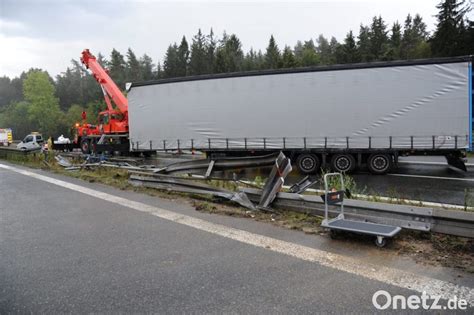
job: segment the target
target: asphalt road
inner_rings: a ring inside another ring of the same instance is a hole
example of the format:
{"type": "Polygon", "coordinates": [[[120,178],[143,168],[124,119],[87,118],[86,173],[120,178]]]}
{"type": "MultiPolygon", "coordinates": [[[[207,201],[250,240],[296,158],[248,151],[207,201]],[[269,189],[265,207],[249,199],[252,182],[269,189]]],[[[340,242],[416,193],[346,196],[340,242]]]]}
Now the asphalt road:
{"type": "Polygon", "coordinates": [[[427,268],[392,257],[386,259],[372,254],[380,252],[371,246],[358,248],[337,246],[326,237],[307,235],[251,220],[204,214],[195,211],[189,204],[175,200],[165,200],[44,173],[41,174],[63,181],[39,179],[0,167],[0,313],[76,313],[105,312],[146,313],[290,313],[341,312],[366,313],[375,311],[371,301],[373,293],[381,289],[406,296],[420,293],[389,281],[374,280],[372,276],[364,277],[342,266],[343,271],[263,247],[254,246],[250,237],[248,241],[238,241],[223,233],[211,233],[203,228],[186,226],[187,218],[199,218],[209,223],[269,237],[307,248],[318,248],[329,255],[341,254],[353,259],[370,259],[379,263],[383,268],[392,267],[412,271],[416,278],[419,274],[474,288],[474,279],[470,276],[457,277],[448,270],[427,268]],[[126,202],[136,202],[173,211],[177,216],[175,221],[132,209],[126,202]],[[97,195],[77,191],[78,187],[88,187],[98,192],[97,195]],[[114,196],[126,198],[125,206],[114,196]],[[79,185],[71,188],[68,183],[79,185]]]}

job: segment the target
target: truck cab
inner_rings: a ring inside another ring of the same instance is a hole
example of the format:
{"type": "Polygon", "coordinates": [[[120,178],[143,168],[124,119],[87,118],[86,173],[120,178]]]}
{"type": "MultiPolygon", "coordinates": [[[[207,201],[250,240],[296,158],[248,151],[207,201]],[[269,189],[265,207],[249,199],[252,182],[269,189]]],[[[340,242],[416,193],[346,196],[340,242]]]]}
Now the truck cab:
{"type": "Polygon", "coordinates": [[[3,146],[8,146],[13,143],[12,130],[9,128],[0,128],[0,144],[3,144],[3,146]]]}
{"type": "Polygon", "coordinates": [[[44,142],[44,140],[41,134],[37,133],[32,133],[28,135],[17,145],[17,149],[19,149],[23,151],[29,150],[40,149],[42,145],[44,142]]]}

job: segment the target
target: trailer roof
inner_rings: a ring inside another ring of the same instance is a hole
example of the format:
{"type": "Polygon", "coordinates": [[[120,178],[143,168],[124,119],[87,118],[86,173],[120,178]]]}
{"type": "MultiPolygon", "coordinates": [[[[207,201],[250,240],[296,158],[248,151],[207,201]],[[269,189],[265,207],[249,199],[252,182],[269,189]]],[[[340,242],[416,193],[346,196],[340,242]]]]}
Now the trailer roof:
{"type": "Polygon", "coordinates": [[[130,88],[141,86],[171,83],[204,80],[241,77],[282,74],[300,73],[309,72],[332,71],[359,69],[391,67],[412,66],[420,65],[439,64],[465,62],[472,62],[473,56],[448,57],[440,58],[420,59],[408,60],[386,61],[362,63],[329,65],[294,68],[262,70],[257,70],[241,72],[199,75],[173,78],[154,80],[148,81],[132,82],[130,88]]]}

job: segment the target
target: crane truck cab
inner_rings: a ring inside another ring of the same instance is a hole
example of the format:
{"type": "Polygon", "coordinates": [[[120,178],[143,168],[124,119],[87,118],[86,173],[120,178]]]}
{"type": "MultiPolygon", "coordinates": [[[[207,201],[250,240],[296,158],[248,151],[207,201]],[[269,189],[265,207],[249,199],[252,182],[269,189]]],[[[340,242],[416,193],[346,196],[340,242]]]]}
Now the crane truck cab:
{"type": "Polygon", "coordinates": [[[25,137],[17,146],[17,149],[24,151],[28,150],[41,149],[41,147],[44,143],[44,140],[41,134],[36,132],[33,132],[25,137]]]}

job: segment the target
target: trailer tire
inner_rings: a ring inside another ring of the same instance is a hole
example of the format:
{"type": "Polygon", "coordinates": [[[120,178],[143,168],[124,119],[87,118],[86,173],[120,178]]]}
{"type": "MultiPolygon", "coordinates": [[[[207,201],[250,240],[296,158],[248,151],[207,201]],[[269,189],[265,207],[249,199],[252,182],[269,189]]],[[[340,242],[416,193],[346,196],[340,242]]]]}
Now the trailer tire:
{"type": "Polygon", "coordinates": [[[331,162],[331,167],[333,171],[343,173],[349,173],[355,170],[356,166],[356,161],[353,155],[351,154],[337,154],[332,157],[331,162]]]}
{"type": "Polygon", "coordinates": [[[90,141],[87,139],[82,139],[81,141],[81,145],[80,145],[82,153],[86,154],[90,154],[91,150],[90,141]]]}
{"type": "Polygon", "coordinates": [[[370,155],[367,161],[367,166],[369,170],[372,174],[380,175],[388,173],[391,170],[392,166],[392,159],[390,155],[381,153],[375,153],[370,155]]]}
{"type": "Polygon", "coordinates": [[[305,174],[309,174],[314,173],[319,169],[320,165],[321,165],[320,160],[316,155],[307,153],[305,153],[298,156],[296,162],[298,168],[301,173],[305,174]]]}

